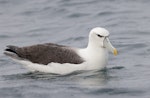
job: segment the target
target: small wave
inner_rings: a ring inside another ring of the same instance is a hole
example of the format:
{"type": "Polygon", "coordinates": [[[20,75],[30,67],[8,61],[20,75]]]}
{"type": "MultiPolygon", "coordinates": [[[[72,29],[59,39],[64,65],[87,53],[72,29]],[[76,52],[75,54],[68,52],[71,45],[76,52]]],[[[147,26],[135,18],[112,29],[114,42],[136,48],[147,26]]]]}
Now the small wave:
{"type": "Polygon", "coordinates": [[[140,95],[140,94],[145,92],[141,90],[130,89],[126,88],[125,88],[103,88],[95,90],[94,90],[88,93],[97,94],[103,94],[116,95],[140,95]]]}
{"type": "Polygon", "coordinates": [[[70,18],[75,18],[82,17],[90,15],[91,14],[83,13],[73,13],[67,16],[70,18]]]}
{"type": "Polygon", "coordinates": [[[111,69],[109,70],[114,69],[119,69],[117,70],[122,69],[126,67],[121,66],[116,66],[108,69],[111,69]]]}

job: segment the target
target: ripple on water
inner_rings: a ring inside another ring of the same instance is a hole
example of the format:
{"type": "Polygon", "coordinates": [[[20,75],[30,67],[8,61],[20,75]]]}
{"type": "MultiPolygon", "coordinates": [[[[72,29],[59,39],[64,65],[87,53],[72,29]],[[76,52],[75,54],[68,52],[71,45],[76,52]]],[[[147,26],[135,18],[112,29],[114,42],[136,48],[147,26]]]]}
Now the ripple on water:
{"type": "Polygon", "coordinates": [[[1,33],[0,38],[1,39],[9,38],[11,36],[7,35],[2,35],[1,33]]]}
{"type": "Polygon", "coordinates": [[[126,95],[135,96],[139,95],[144,94],[144,91],[138,90],[134,89],[136,90],[133,89],[125,88],[103,88],[95,90],[94,90],[88,93],[90,93],[98,95],[104,94],[115,95],[126,95]]]}
{"type": "Polygon", "coordinates": [[[83,13],[73,13],[69,15],[68,14],[68,18],[77,18],[87,16],[91,14],[83,13]]]}

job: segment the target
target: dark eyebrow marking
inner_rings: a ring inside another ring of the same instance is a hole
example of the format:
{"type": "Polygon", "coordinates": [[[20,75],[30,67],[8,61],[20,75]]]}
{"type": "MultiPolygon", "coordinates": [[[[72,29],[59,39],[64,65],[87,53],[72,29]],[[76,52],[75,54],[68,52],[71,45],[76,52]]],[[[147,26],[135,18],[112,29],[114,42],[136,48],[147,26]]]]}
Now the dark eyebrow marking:
{"type": "Polygon", "coordinates": [[[99,37],[105,37],[99,34],[96,35],[99,37]]]}

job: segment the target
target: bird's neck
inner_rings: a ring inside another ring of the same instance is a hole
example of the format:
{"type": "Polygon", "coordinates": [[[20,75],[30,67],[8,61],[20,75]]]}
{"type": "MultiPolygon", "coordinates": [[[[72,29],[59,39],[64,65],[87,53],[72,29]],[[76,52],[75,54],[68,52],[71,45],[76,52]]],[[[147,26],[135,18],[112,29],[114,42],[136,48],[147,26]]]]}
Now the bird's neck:
{"type": "Polygon", "coordinates": [[[97,60],[95,59],[100,60],[106,57],[107,59],[108,53],[107,49],[102,47],[99,45],[99,46],[96,44],[89,41],[88,46],[86,48],[82,49],[81,48],[82,53],[85,53],[82,55],[87,55],[85,56],[89,58],[87,59],[93,59],[93,56],[95,60],[97,60]]]}
{"type": "Polygon", "coordinates": [[[97,60],[101,61],[103,58],[107,58],[108,54],[108,53],[107,49],[100,46],[101,45],[95,42],[90,38],[89,37],[89,42],[86,48],[80,50],[81,54],[83,57],[88,57],[85,59],[95,59],[92,61],[97,60]]]}
{"type": "Polygon", "coordinates": [[[89,42],[86,49],[90,51],[91,49],[93,52],[100,49],[101,47],[92,41],[89,41],[89,42]]]}
{"type": "Polygon", "coordinates": [[[89,46],[87,48],[83,49],[80,50],[80,55],[84,60],[88,62],[89,65],[90,63],[89,67],[90,66],[89,68],[93,69],[97,69],[104,68],[107,63],[108,57],[108,53],[106,49],[104,48],[98,48],[94,49],[96,48],[89,46]]]}

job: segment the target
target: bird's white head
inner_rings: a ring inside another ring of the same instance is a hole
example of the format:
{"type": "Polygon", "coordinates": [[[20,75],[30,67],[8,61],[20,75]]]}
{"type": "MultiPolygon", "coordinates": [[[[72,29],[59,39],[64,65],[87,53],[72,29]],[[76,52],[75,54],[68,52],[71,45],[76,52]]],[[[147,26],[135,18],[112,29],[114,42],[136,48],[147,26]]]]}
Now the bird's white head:
{"type": "Polygon", "coordinates": [[[109,38],[109,31],[104,28],[98,27],[94,28],[93,28],[90,33],[89,36],[89,45],[87,46],[93,47],[102,48],[106,48],[107,49],[115,55],[117,55],[117,49],[113,47],[111,43],[110,42],[108,36],[109,38]]]}

